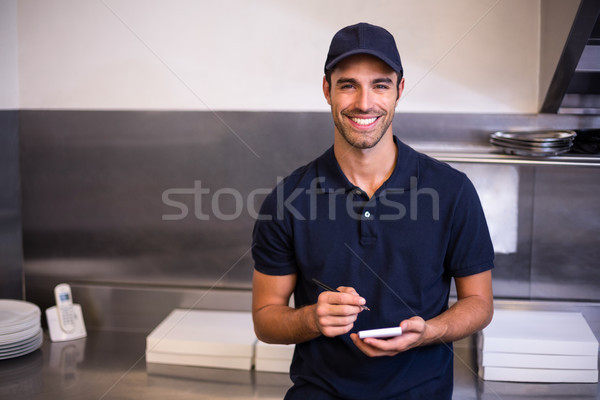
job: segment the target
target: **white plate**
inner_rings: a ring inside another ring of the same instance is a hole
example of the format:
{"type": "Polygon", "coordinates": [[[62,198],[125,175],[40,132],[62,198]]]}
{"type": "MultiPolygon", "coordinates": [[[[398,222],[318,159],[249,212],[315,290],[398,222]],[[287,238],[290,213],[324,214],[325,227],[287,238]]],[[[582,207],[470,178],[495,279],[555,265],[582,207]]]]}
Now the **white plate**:
{"type": "Polygon", "coordinates": [[[0,345],[9,345],[18,343],[18,342],[26,340],[37,334],[40,328],[40,324],[26,330],[11,334],[5,335],[0,335],[0,345]]]}
{"type": "Polygon", "coordinates": [[[9,326],[21,324],[32,319],[40,316],[41,314],[39,307],[32,303],[16,300],[0,299],[0,325],[4,328],[9,326]]]}
{"type": "Polygon", "coordinates": [[[12,358],[22,356],[30,353],[38,349],[42,345],[43,341],[43,334],[40,329],[40,333],[36,337],[35,341],[28,345],[16,350],[9,352],[0,353],[0,360],[12,358]]]}
{"type": "Polygon", "coordinates": [[[1,339],[3,335],[6,335],[20,332],[26,330],[27,330],[35,326],[39,326],[41,321],[37,317],[29,321],[27,321],[21,324],[13,325],[8,327],[4,327],[0,328],[0,337],[1,339]]]}
{"type": "Polygon", "coordinates": [[[43,335],[43,330],[39,327],[39,331],[34,335],[29,338],[22,340],[18,342],[2,345],[0,345],[0,354],[4,353],[5,352],[11,352],[23,347],[27,347],[38,339],[40,335],[43,335]]]}

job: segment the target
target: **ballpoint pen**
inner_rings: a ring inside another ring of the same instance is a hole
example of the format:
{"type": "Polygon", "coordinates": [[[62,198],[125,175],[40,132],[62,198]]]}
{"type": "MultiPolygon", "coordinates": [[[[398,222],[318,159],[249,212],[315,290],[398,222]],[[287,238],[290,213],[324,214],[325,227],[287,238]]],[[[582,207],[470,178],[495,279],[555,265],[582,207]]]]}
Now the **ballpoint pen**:
{"type": "MultiPolygon", "coordinates": [[[[327,291],[337,292],[339,293],[340,291],[336,289],[332,288],[325,284],[314,278],[311,280],[318,286],[327,291]]],[[[369,309],[366,305],[359,306],[364,310],[370,311],[370,307],[369,309]]]]}

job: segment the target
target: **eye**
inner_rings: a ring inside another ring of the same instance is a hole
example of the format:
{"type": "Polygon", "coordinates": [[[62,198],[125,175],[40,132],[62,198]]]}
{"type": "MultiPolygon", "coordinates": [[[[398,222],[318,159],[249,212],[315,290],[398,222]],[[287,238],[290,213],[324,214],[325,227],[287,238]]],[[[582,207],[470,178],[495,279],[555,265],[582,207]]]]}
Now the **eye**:
{"type": "Polygon", "coordinates": [[[375,89],[385,90],[389,89],[389,86],[384,84],[377,84],[376,86],[375,84],[375,89]]]}

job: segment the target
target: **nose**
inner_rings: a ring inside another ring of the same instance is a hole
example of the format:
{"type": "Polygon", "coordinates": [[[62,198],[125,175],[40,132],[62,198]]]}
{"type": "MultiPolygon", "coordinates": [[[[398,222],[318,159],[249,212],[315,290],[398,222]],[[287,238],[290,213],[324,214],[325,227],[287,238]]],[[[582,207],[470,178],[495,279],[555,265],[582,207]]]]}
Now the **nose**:
{"type": "Polygon", "coordinates": [[[355,108],[361,111],[365,112],[371,109],[371,98],[369,90],[367,90],[361,89],[363,90],[358,90],[356,94],[355,104],[355,108]]]}

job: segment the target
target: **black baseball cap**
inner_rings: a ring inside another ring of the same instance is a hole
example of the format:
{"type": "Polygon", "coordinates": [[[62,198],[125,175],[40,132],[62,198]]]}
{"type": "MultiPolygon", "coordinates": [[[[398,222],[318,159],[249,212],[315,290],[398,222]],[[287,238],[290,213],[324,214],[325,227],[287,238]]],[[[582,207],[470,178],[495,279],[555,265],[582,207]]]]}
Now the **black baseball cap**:
{"type": "Polygon", "coordinates": [[[349,56],[357,54],[370,54],[382,60],[398,73],[403,72],[400,56],[393,35],[383,28],[366,23],[360,23],[343,28],[334,35],[331,43],[325,64],[325,72],[330,71],[341,61],[349,56]]]}

